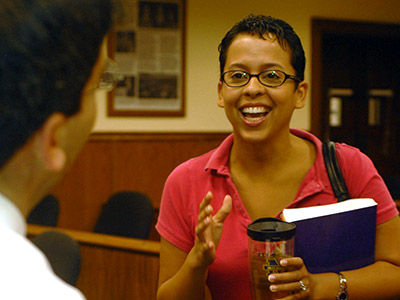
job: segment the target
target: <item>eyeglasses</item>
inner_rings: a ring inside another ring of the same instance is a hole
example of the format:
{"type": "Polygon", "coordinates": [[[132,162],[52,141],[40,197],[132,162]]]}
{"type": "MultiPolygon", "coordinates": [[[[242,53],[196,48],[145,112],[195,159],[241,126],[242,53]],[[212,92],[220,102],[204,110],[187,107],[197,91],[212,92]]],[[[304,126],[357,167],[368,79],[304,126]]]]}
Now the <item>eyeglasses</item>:
{"type": "Polygon", "coordinates": [[[119,82],[124,80],[124,75],[123,75],[118,67],[117,63],[110,58],[108,58],[106,62],[106,65],[103,73],[100,78],[98,85],[98,89],[109,91],[113,90],[117,84],[119,82]]]}
{"type": "Polygon", "coordinates": [[[223,73],[221,79],[225,84],[231,87],[240,87],[244,86],[249,83],[252,77],[257,77],[258,81],[265,86],[270,87],[278,87],[284,84],[287,79],[291,79],[297,82],[302,81],[293,75],[289,75],[282,71],[278,70],[269,70],[261,72],[258,74],[251,74],[247,72],[238,70],[231,70],[223,73]]]}

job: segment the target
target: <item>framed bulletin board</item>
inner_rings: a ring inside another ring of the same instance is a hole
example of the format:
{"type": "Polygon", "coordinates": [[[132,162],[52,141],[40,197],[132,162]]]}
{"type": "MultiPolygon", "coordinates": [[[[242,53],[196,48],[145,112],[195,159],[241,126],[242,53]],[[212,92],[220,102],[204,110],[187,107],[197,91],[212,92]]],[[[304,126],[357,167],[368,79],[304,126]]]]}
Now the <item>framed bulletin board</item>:
{"type": "Polygon", "coordinates": [[[184,116],[184,15],[185,11],[184,0],[123,0],[123,8],[118,16],[117,24],[109,37],[109,48],[110,56],[115,60],[124,76],[124,80],[118,83],[114,91],[109,94],[108,101],[108,116],[184,116]]]}

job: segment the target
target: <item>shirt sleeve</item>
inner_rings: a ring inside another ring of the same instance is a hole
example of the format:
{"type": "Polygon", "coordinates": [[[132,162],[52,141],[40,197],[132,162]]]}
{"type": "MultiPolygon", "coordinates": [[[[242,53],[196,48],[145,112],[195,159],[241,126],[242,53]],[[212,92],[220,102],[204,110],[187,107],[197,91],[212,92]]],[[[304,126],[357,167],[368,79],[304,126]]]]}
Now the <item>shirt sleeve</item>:
{"type": "Polygon", "coordinates": [[[386,222],[399,214],[395,204],[382,178],[378,172],[370,158],[364,154],[358,149],[345,144],[338,144],[337,147],[338,159],[349,193],[352,198],[373,198],[378,203],[377,212],[377,225],[386,222]]]}
{"type": "Polygon", "coordinates": [[[179,166],[168,176],[165,184],[160,207],[160,211],[158,220],[156,227],[161,236],[180,249],[186,252],[190,251],[194,244],[195,235],[194,233],[196,225],[194,219],[192,205],[189,193],[190,189],[190,172],[187,163],[179,166]]]}

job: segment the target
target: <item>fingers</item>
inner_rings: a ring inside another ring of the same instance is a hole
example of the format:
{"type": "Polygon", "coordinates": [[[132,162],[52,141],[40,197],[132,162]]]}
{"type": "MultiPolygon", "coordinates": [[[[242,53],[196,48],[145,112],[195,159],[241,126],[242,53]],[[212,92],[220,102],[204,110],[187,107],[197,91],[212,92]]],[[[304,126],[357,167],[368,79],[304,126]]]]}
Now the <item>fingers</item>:
{"type": "Polygon", "coordinates": [[[223,223],[229,214],[232,208],[232,199],[230,195],[226,195],[224,199],[222,207],[219,210],[214,217],[214,221],[217,223],[223,223]]]}
{"type": "Polygon", "coordinates": [[[211,240],[201,240],[198,236],[195,242],[195,246],[192,249],[191,253],[194,253],[194,256],[199,264],[208,266],[210,264],[214,261],[216,255],[214,242],[211,240]]]}
{"type": "Polygon", "coordinates": [[[294,257],[292,258],[286,258],[281,260],[280,262],[281,266],[282,266],[286,268],[291,271],[284,272],[277,274],[271,274],[268,278],[270,282],[282,284],[282,283],[297,282],[297,286],[299,280],[302,280],[309,275],[305,267],[302,259],[298,257],[294,257]]]}
{"type": "Polygon", "coordinates": [[[289,267],[293,269],[299,269],[303,267],[304,267],[304,263],[302,259],[299,257],[287,257],[289,258],[285,258],[280,261],[280,264],[285,267],[289,267]]]}
{"type": "Polygon", "coordinates": [[[212,215],[213,209],[210,204],[213,198],[213,194],[209,191],[203,199],[200,205],[200,209],[198,217],[198,223],[196,227],[196,232],[197,238],[195,244],[195,252],[200,261],[207,265],[211,263],[215,258],[216,243],[218,242],[215,237],[219,235],[214,232],[214,223],[212,215]]]}
{"type": "Polygon", "coordinates": [[[196,233],[199,238],[201,241],[205,241],[204,232],[210,224],[212,220],[211,221],[213,209],[211,205],[210,205],[212,198],[213,197],[211,192],[208,192],[204,198],[203,199],[200,205],[200,211],[198,217],[198,224],[196,228],[196,233]]]}
{"type": "Polygon", "coordinates": [[[207,229],[211,222],[211,216],[208,215],[207,212],[202,212],[204,213],[200,213],[198,219],[198,224],[196,227],[196,233],[200,240],[204,240],[203,235],[204,231],[207,229]]]}
{"type": "MultiPolygon", "coordinates": [[[[203,199],[200,205],[200,211],[198,217],[198,224],[203,223],[205,223],[200,226],[204,227],[208,225],[211,221],[212,214],[213,212],[213,208],[210,204],[212,200],[213,196],[211,192],[209,191],[203,199]]],[[[230,212],[232,208],[232,199],[230,195],[226,195],[223,201],[223,203],[221,207],[215,215],[213,219],[214,223],[223,223],[230,212]]]]}
{"type": "Polygon", "coordinates": [[[200,211],[204,210],[205,207],[211,203],[213,196],[211,191],[208,191],[207,193],[200,204],[200,211]]]}
{"type": "Polygon", "coordinates": [[[305,299],[310,299],[310,295],[311,295],[310,291],[308,289],[304,291],[298,288],[299,283],[296,284],[298,285],[294,284],[297,288],[292,288],[292,286],[288,286],[284,289],[283,287],[279,287],[278,289],[274,290],[270,289],[279,297],[280,300],[286,300],[305,299]]]}
{"type": "Polygon", "coordinates": [[[214,217],[212,215],[214,210],[210,203],[212,202],[213,196],[210,190],[203,199],[200,205],[200,209],[198,217],[198,223],[196,227],[196,233],[200,241],[208,243],[216,237],[218,240],[213,242],[218,243],[218,242],[221,231],[225,220],[229,214],[232,208],[232,199],[230,195],[226,195],[224,199],[221,208],[217,212],[214,217]],[[214,231],[217,230],[217,232],[214,231]]]}
{"type": "Polygon", "coordinates": [[[223,229],[223,225],[232,208],[232,199],[228,194],[224,199],[221,207],[213,217],[213,208],[211,204],[213,197],[212,193],[209,191],[205,196],[200,204],[199,210],[198,221],[196,228],[196,233],[197,237],[195,243],[195,251],[197,259],[205,264],[210,264],[215,259],[216,249],[220,241],[223,229]]]}
{"type": "Polygon", "coordinates": [[[306,268],[302,259],[298,257],[294,257],[292,258],[286,258],[280,261],[281,265],[288,268],[290,271],[277,274],[272,274],[267,278],[271,283],[270,290],[273,292],[286,292],[288,296],[282,299],[288,300],[291,299],[306,299],[310,294],[311,277],[306,268]]]}
{"type": "Polygon", "coordinates": [[[307,299],[310,295],[310,291],[309,282],[308,278],[304,278],[301,280],[295,281],[287,283],[277,284],[273,283],[272,285],[271,283],[270,289],[273,293],[277,293],[280,295],[286,295],[286,297],[284,298],[278,298],[282,300],[301,299],[307,299]]]}

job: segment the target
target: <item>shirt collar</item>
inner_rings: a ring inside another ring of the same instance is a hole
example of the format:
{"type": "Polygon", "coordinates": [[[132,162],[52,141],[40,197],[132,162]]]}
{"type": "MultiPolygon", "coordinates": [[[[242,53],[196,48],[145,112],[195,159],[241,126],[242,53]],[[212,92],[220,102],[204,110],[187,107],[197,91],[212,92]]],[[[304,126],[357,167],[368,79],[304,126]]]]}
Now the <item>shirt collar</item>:
{"type": "Polygon", "coordinates": [[[0,226],[4,226],[16,232],[21,235],[26,236],[26,225],[25,220],[23,216],[15,204],[9,200],[3,195],[0,192],[0,226]]]}
{"type": "MultiPolygon", "coordinates": [[[[208,170],[208,169],[215,170],[218,174],[222,174],[229,175],[229,165],[230,151],[233,144],[234,139],[233,134],[230,134],[220,145],[213,153],[208,161],[205,169],[208,170]]],[[[311,142],[315,144],[317,153],[316,158],[316,164],[318,167],[317,173],[320,168],[324,165],[322,153],[322,143],[317,137],[310,133],[306,131],[298,129],[290,129],[290,132],[298,137],[310,140],[311,142]]],[[[321,174],[317,174],[317,178],[321,174]]]]}
{"type": "Polygon", "coordinates": [[[215,170],[218,174],[222,174],[229,175],[229,165],[230,151],[233,144],[233,134],[230,134],[220,145],[212,154],[207,164],[205,169],[208,170],[208,169],[215,170]]]}

